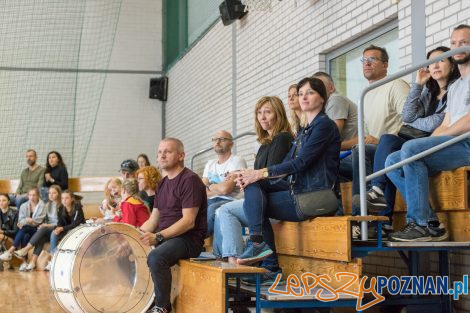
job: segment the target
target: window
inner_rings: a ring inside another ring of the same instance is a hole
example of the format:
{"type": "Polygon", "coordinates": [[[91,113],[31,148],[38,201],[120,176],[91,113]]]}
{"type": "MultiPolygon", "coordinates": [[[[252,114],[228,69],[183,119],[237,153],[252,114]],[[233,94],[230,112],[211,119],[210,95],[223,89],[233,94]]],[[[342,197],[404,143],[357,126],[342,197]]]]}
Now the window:
{"type": "Polygon", "coordinates": [[[384,47],[387,51],[389,55],[388,74],[391,74],[399,70],[399,49],[397,21],[394,21],[361,38],[326,55],[327,69],[334,81],[337,89],[341,94],[346,96],[357,104],[359,100],[362,90],[368,85],[368,81],[362,76],[362,64],[360,60],[364,48],[372,44],[377,46],[384,47]]]}

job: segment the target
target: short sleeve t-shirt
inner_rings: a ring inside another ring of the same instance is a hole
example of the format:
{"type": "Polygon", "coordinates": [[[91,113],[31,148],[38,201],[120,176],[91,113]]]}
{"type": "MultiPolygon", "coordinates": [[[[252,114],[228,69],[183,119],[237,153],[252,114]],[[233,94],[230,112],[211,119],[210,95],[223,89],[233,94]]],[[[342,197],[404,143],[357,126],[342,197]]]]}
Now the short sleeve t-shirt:
{"type": "MultiPolygon", "coordinates": [[[[229,159],[220,165],[216,159],[208,161],[206,165],[203,173],[203,177],[207,178],[210,184],[217,184],[223,182],[228,173],[234,171],[239,170],[243,168],[247,168],[246,161],[242,158],[235,155],[231,155],[229,159]]],[[[211,198],[217,197],[224,198],[231,200],[240,198],[241,194],[239,187],[235,187],[232,192],[226,196],[222,196],[218,195],[211,198]]]]}
{"type": "Polygon", "coordinates": [[[206,236],[207,228],[207,199],[206,188],[199,176],[185,167],[182,172],[172,179],[165,177],[159,185],[157,191],[155,198],[154,207],[159,210],[159,216],[158,231],[164,230],[172,225],[182,218],[182,209],[195,207],[199,208],[196,219],[194,228],[184,234],[191,237],[195,243],[202,245],[206,236]]]}
{"type": "Polygon", "coordinates": [[[330,95],[327,104],[325,112],[331,120],[344,120],[344,125],[340,134],[342,140],[349,140],[357,136],[357,106],[352,101],[336,92],[330,95]]]}
{"type": "Polygon", "coordinates": [[[447,95],[447,107],[446,112],[450,113],[450,122],[449,126],[452,125],[469,112],[470,106],[470,74],[468,77],[462,78],[457,79],[449,88],[447,95]]]}

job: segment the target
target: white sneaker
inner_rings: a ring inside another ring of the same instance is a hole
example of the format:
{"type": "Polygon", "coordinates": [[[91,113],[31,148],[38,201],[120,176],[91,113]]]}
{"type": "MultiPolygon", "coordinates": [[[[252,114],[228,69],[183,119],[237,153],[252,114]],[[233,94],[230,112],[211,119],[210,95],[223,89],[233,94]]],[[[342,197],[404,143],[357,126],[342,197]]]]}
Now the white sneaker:
{"type": "Polygon", "coordinates": [[[12,254],[8,251],[3,252],[0,256],[0,260],[3,261],[10,261],[12,258],[12,254]]]}
{"type": "Polygon", "coordinates": [[[20,266],[19,271],[22,272],[26,271],[26,269],[28,265],[28,264],[27,262],[23,262],[20,266]]]}
{"type": "Polygon", "coordinates": [[[46,266],[44,270],[46,271],[50,271],[51,269],[52,264],[51,261],[49,261],[46,266]]]}
{"type": "Polygon", "coordinates": [[[25,269],[25,271],[31,271],[35,269],[36,267],[36,265],[32,263],[28,263],[25,269]]]}

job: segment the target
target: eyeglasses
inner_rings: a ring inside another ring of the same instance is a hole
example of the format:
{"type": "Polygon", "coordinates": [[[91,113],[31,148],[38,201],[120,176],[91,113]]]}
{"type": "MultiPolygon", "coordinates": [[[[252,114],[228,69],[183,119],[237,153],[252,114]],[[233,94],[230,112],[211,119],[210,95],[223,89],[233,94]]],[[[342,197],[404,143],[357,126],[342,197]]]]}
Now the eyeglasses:
{"type": "Polygon", "coordinates": [[[299,92],[298,95],[299,97],[303,97],[304,95],[310,96],[315,94],[315,91],[311,89],[307,89],[309,90],[306,90],[305,94],[303,92],[299,92]]]}
{"type": "Polygon", "coordinates": [[[215,142],[219,141],[221,142],[232,141],[232,139],[231,138],[221,137],[218,137],[210,139],[213,141],[211,142],[215,142]]]}
{"type": "Polygon", "coordinates": [[[378,58],[374,57],[361,57],[360,60],[363,64],[366,63],[376,63],[380,61],[381,62],[382,60],[378,58]]]}

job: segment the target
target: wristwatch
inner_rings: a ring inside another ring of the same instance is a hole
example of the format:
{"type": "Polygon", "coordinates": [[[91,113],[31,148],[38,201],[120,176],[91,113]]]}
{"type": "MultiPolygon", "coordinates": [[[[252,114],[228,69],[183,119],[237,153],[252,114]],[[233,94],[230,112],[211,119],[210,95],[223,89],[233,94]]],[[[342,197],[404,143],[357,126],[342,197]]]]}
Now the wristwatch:
{"type": "Polygon", "coordinates": [[[159,231],[157,234],[156,232],[156,239],[159,245],[160,244],[165,240],[165,239],[159,231]]]}
{"type": "Polygon", "coordinates": [[[268,178],[269,176],[269,172],[267,168],[263,171],[263,178],[268,178]]]}

